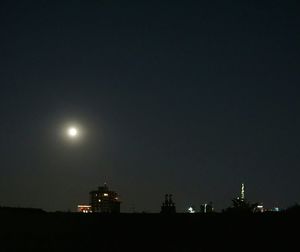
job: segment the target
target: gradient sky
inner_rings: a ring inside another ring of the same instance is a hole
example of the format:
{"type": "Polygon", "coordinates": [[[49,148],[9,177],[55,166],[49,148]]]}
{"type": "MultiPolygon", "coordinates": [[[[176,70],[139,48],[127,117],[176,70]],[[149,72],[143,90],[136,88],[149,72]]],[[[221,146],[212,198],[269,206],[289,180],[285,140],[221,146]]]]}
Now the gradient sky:
{"type": "Polygon", "coordinates": [[[279,206],[286,207],[299,201],[300,155],[299,83],[300,79],[300,7],[298,1],[279,0],[267,1],[117,1],[113,0],[83,1],[19,1],[5,0],[0,2],[0,111],[1,115],[0,134],[0,205],[11,206],[38,207],[47,210],[75,210],[78,203],[88,203],[88,192],[107,182],[110,187],[120,193],[123,211],[159,211],[165,193],[173,193],[178,210],[185,211],[190,204],[197,208],[201,203],[212,201],[217,209],[227,207],[239,192],[240,183],[246,183],[246,197],[252,201],[264,202],[267,207],[279,206]],[[84,131],[84,137],[73,143],[61,135],[62,127],[71,122],[77,123],[84,131]]]}

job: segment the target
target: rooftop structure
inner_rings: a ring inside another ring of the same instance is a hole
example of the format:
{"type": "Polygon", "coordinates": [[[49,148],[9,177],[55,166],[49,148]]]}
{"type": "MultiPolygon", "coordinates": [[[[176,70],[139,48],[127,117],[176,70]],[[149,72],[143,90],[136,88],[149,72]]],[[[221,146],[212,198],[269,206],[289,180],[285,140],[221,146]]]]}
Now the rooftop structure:
{"type": "Polygon", "coordinates": [[[172,213],[176,213],[176,209],[175,204],[172,199],[172,194],[166,194],[165,196],[165,200],[162,205],[161,208],[161,213],[168,213],[166,214],[172,213]]]}
{"type": "Polygon", "coordinates": [[[120,213],[120,203],[118,194],[114,191],[110,191],[106,183],[102,186],[98,187],[98,190],[91,191],[89,194],[90,194],[90,201],[91,209],[93,213],[120,213]]]}

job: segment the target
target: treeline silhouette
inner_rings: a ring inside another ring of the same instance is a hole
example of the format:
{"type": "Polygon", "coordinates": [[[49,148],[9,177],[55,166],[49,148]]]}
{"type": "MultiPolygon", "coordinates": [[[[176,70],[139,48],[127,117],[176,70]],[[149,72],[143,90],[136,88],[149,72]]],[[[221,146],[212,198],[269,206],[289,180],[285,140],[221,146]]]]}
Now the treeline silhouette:
{"type": "Polygon", "coordinates": [[[300,225],[300,205],[295,205],[281,212],[254,213],[246,209],[251,208],[251,204],[240,205],[238,202],[234,202],[230,210],[218,213],[200,214],[179,213],[167,214],[134,213],[104,214],[97,213],[89,214],[65,212],[46,212],[40,209],[0,207],[0,251],[125,251],[243,251],[247,250],[258,251],[269,251],[285,245],[287,252],[291,246],[298,244],[298,232],[300,225]]]}
{"type": "Polygon", "coordinates": [[[12,214],[16,213],[29,214],[34,214],[47,213],[43,210],[38,208],[31,208],[15,207],[6,207],[0,206],[0,213],[3,214],[12,214]]]}
{"type": "MultiPolygon", "coordinates": [[[[260,212],[255,212],[256,207],[257,209],[258,203],[251,203],[245,200],[240,200],[239,198],[235,198],[233,199],[232,200],[232,206],[222,210],[221,212],[201,213],[192,213],[195,214],[216,215],[217,214],[229,214],[227,213],[234,214],[270,214],[271,211],[267,211],[262,213],[260,212]]],[[[42,214],[47,213],[45,210],[38,208],[11,207],[4,206],[0,206],[0,214],[42,214]]],[[[295,204],[285,209],[280,211],[281,214],[300,214],[300,206],[297,202],[295,204]]],[[[163,212],[165,216],[166,212],[168,214],[176,214],[175,209],[174,211],[167,212],[169,211],[163,212]]],[[[67,212],[59,211],[54,212],[57,214],[70,213],[70,211],[67,212]]],[[[140,213],[136,212],[134,213],[136,214],[150,214],[144,211],[140,213]]],[[[173,208],[174,206],[174,202],[172,206],[173,208]]],[[[182,214],[184,213],[179,213],[182,214]]]]}

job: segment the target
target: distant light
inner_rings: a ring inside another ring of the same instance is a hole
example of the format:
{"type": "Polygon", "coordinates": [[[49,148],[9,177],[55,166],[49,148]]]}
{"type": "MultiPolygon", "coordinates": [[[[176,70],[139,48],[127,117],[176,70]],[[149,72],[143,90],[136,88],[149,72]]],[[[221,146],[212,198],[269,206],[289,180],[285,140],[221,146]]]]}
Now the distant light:
{"type": "Polygon", "coordinates": [[[99,199],[98,202],[101,202],[101,199],[99,199]]]}
{"type": "Polygon", "coordinates": [[[195,209],[194,211],[193,207],[189,207],[188,210],[189,213],[195,213],[195,209]]]}
{"type": "Polygon", "coordinates": [[[93,212],[91,210],[91,206],[89,205],[78,205],[78,212],[87,213],[93,212]]]}
{"type": "Polygon", "coordinates": [[[107,197],[109,195],[106,193],[104,193],[103,196],[107,197]]]}

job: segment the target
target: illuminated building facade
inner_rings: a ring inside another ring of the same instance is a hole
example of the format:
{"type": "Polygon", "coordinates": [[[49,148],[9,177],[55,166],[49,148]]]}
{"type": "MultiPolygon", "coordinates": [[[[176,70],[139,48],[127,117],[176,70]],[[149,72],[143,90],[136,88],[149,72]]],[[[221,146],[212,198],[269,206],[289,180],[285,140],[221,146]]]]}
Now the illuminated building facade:
{"type": "Polygon", "coordinates": [[[255,206],[254,211],[256,213],[261,213],[265,212],[265,210],[263,204],[261,203],[262,204],[257,204],[259,205],[255,206]]]}
{"type": "Polygon", "coordinates": [[[241,201],[244,201],[245,199],[245,186],[243,182],[241,185],[241,196],[240,197],[241,201]]]}
{"type": "Polygon", "coordinates": [[[243,183],[242,182],[241,187],[240,196],[236,198],[242,202],[246,201],[245,200],[245,184],[243,183]]]}
{"type": "Polygon", "coordinates": [[[77,212],[86,213],[91,213],[92,211],[91,205],[78,205],[77,208],[77,212]]]}
{"type": "Polygon", "coordinates": [[[113,191],[110,191],[107,185],[105,183],[104,186],[98,187],[98,190],[92,191],[88,194],[90,194],[90,201],[91,209],[93,213],[120,213],[120,203],[119,198],[117,193],[113,191]]]}

